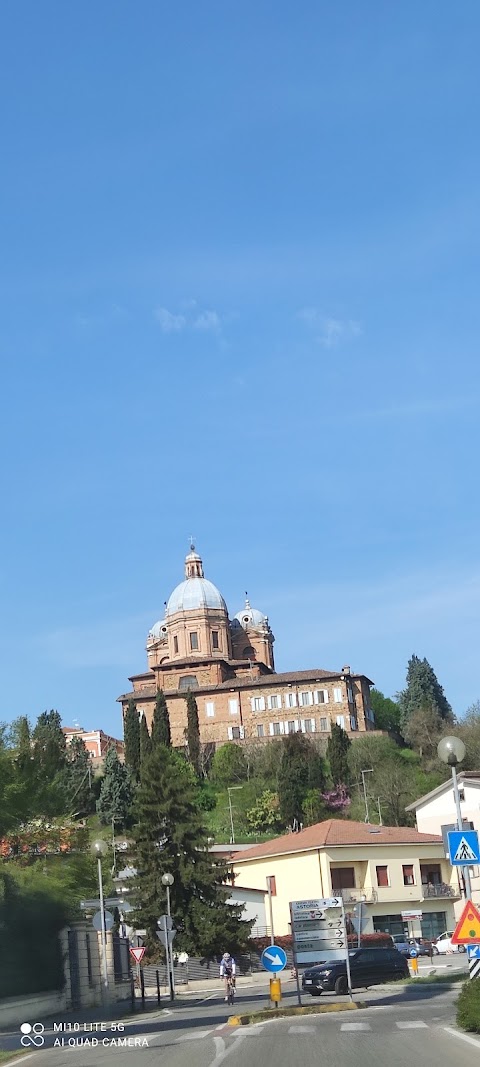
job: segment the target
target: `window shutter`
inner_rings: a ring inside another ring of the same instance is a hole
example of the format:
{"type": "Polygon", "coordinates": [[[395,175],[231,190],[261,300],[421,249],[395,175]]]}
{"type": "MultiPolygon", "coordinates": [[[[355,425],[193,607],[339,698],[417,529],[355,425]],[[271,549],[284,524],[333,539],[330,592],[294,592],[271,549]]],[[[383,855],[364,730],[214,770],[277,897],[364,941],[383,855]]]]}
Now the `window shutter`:
{"type": "Polygon", "coordinates": [[[273,737],[274,732],[274,728],[273,723],[270,723],[269,726],[269,732],[273,737]]]}
{"type": "Polygon", "coordinates": [[[283,734],[285,733],[285,723],[284,721],[280,721],[280,733],[283,734]]]}
{"type": "Polygon", "coordinates": [[[260,710],[264,711],[265,709],[265,699],[266,698],[262,697],[260,699],[260,710]]]}
{"type": "Polygon", "coordinates": [[[319,704],[319,693],[318,691],[314,691],[314,702],[315,704],[319,704]]]}
{"type": "Polygon", "coordinates": [[[268,696],[267,701],[267,706],[269,710],[272,708],[272,697],[270,696],[268,696]]]}
{"type": "Polygon", "coordinates": [[[305,732],[305,720],[301,720],[301,731],[304,732],[305,732]]]}
{"type": "Polygon", "coordinates": [[[300,727],[300,722],[299,720],[295,720],[295,727],[296,731],[299,731],[300,727]]]}
{"type": "Polygon", "coordinates": [[[328,690],[324,690],[324,703],[328,703],[328,699],[329,693],[328,695],[328,690]]]}
{"type": "Polygon", "coordinates": [[[294,692],[292,692],[292,698],[293,698],[292,702],[292,706],[297,706],[297,694],[294,692]]]}
{"type": "Polygon", "coordinates": [[[244,739],[244,727],[242,724],[239,728],[240,734],[240,739],[244,739]]]}
{"type": "Polygon", "coordinates": [[[230,726],[228,726],[227,731],[229,740],[233,740],[233,728],[230,726]]]}
{"type": "Polygon", "coordinates": [[[255,709],[255,698],[250,698],[251,706],[251,710],[254,711],[255,709]]]}
{"type": "Polygon", "coordinates": [[[315,718],[310,719],[311,727],[312,732],[316,732],[316,722],[315,718]]]}

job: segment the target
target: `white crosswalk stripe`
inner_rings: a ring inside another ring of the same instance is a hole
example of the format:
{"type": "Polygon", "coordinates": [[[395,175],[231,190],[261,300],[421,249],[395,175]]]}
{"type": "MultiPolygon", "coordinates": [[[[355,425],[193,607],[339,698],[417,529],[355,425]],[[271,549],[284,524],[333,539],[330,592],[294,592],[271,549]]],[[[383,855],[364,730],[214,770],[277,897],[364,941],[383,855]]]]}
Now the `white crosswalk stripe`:
{"type": "Polygon", "coordinates": [[[368,1023],[358,1022],[354,1022],[352,1023],[344,1023],[340,1026],[342,1031],[354,1031],[356,1032],[361,1031],[365,1032],[367,1031],[371,1031],[371,1027],[368,1023]]]}
{"type": "Polygon", "coordinates": [[[419,1020],[415,1021],[396,1022],[397,1029],[410,1029],[429,1028],[427,1024],[422,1021],[419,1020]]]}
{"type": "Polygon", "coordinates": [[[193,1033],[182,1036],[176,1039],[176,1043],[180,1043],[186,1041],[198,1040],[203,1039],[209,1036],[213,1032],[210,1030],[206,1030],[204,1031],[197,1031],[193,1033]]]}
{"type": "Polygon", "coordinates": [[[299,1034],[316,1033],[316,1027],[307,1025],[298,1025],[289,1027],[288,1034],[299,1034]]]}

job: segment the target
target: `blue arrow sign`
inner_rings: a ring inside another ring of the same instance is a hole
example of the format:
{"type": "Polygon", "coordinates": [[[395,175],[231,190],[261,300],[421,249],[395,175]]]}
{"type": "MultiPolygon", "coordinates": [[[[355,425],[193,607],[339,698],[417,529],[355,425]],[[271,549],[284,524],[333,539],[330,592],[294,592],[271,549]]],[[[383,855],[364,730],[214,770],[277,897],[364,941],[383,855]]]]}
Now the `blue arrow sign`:
{"type": "Polygon", "coordinates": [[[287,961],[287,957],[286,953],[281,947],[274,945],[267,947],[262,953],[261,962],[265,970],[275,973],[281,971],[286,967],[287,961]]]}
{"type": "Polygon", "coordinates": [[[449,856],[451,864],[461,866],[480,863],[480,849],[478,832],[474,830],[463,830],[459,831],[452,831],[447,834],[449,856]]]}
{"type": "Polygon", "coordinates": [[[480,944],[468,944],[467,949],[468,959],[480,959],[480,944]]]}

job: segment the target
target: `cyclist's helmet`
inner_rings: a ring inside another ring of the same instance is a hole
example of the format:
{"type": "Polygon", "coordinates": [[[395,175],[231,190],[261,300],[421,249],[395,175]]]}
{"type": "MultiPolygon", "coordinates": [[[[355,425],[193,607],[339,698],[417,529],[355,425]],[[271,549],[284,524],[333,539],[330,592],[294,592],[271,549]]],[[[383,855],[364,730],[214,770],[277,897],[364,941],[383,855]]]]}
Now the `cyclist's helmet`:
{"type": "Polygon", "coordinates": [[[230,960],[231,958],[230,953],[226,952],[225,952],[223,956],[223,959],[226,960],[230,960]]]}

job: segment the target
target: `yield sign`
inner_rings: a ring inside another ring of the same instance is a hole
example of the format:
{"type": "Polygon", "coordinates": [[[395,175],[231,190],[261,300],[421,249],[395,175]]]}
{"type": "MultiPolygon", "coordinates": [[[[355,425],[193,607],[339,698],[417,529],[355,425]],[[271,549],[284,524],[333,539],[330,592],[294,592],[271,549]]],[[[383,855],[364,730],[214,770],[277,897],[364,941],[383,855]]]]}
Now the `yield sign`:
{"type": "Polygon", "coordinates": [[[146,951],[145,947],[130,947],[130,952],[132,956],[137,963],[140,963],[146,951]]]}
{"type": "Polygon", "coordinates": [[[480,913],[471,901],[467,901],[451,939],[452,944],[467,944],[471,942],[480,942],[480,913]]]}

